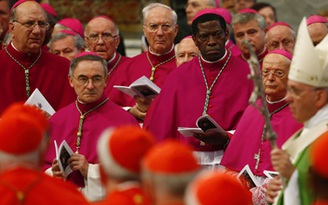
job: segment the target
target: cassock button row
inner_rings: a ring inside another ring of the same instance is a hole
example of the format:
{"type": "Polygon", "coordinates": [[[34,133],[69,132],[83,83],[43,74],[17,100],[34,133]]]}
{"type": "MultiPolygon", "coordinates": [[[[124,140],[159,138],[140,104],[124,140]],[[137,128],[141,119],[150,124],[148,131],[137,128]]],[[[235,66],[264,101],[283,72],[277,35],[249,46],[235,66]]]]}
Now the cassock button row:
{"type": "Polygon", "coordinates": [[[213,108],[214,106],[211,104],[210,103],[209,108],[213,108]]]}
{"type": "Polygon", "coordinates": [[[213,95],[211,95],[210,94],[209,99],[213,99],[213,95]]]}

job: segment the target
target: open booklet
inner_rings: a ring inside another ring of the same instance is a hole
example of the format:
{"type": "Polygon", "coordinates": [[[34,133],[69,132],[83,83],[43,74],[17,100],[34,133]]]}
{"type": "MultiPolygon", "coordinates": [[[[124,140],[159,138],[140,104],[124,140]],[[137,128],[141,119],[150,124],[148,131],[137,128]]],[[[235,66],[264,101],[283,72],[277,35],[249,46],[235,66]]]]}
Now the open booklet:
{"type": "Polygon", "coordinates": [[[134,98],[134,97],[139,96],[139,97],[152,99],[156,97],[160,92],[161,89],[149,79],[146,76],[142,76],[131,84],[130,86],[124,86],[114,85],[113,87],[121,91],[134,98]]]}
{"type": "MultiPolygon", "coordinates": [[[[261,186],[260,182],[258,181],[253,173],[250,168],[248,164],[247,165],[246,164],[242,170],[241,170],[237,176],[237,178],[243,179],[243,182],[245,182],[248,188],[258,187],[261,186]]],[[[264,170],[263,172],[265,176],[266,176],[270,179],[274,178],[276,176],[280,173],[273,171],[264,170]]]]}
{"type": "Polygon", "coordinates": [[[58,162],[60,170],[63,171],[64,171],[64,175],[67,177],[69,174],[73,172],[73,171],[70,167],[69,162],[68,164],[68,159],[70,158],[73,153],[72,149],[70,147],[64,139],[62,143],[61,143],[59,147],[58,146],[56,140],[54,140],[54,142],[56,153],[56,158],[58,162]]]}
{"type": "Polygon", "coordinates": [[[201,115],[196,121],[196,126],[198,126],[194,128],[186,127],[178,127],[178,131],[183,135],[187,137],[190,137],[194,135],[195,134],[202,134],[206,132],[204,131],[211,130],[221,133],[226,136],[226,132],[215,122],[215,120],[208,115],[201,115]]]}
{"type": "Polygon", "coordinates": [[[247,166],[246,164],[242,170],[241,170],[237,176],[237,178],[241,179],[242,182],[250,189],[254,187],[258,187],[261,186],[260,182],[258,182],[258,181],[253,173],[249,167],[248,163],[247,166]]]}
{"type": "Polygon", "coordinates": [[[55,110],[53,108],[42,94],[37,87],[32,94],[30,96],[25,103],[25,104],[34,105],[46,112],[51,116],[55,113],[55,110]]]}

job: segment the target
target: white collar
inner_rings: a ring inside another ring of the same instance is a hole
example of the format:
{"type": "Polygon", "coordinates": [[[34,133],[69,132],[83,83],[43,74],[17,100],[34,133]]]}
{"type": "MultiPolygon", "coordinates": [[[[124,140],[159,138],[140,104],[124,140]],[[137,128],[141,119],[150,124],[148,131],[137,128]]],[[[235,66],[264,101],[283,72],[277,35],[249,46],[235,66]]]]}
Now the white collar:
{"type": "Polygon", "coordinates": [[[308,121],[304,122],[304,127],[306,128],[310,128],[321,122],[325,120],[328,120],[328,104],[326,104],[326,105],[317,111],[315,115],[311,117],[308,121]]]}
{"type": "Polygon", "coordinates": [[[159,54],[152,52],[150,47],[149,46],[149,51],[152,55],[161,56],[165,55],[171,52],[174,48],[174,44],[173,44],[170,50],[167,52],[163,54],[159,54]]]}
{"type": "Polygon", "coordinates": [[[112,62],[115,58],[116,56],[116,52],[114,52],[114,54],[112,58],[107,62],[108,64],[112,62]]]}
{"type": "Polygon", "coordinates": [[[224,56],[219,59],[215,61],[208,61],[203,58],[201,54],[200,55],[200,56],[202,60],[203,61],[210,64],[212,63],[216,63],[220,61],[225,58],[227,54],[227,50],[225,48],[225,54],[223,55],[224,56]]]}

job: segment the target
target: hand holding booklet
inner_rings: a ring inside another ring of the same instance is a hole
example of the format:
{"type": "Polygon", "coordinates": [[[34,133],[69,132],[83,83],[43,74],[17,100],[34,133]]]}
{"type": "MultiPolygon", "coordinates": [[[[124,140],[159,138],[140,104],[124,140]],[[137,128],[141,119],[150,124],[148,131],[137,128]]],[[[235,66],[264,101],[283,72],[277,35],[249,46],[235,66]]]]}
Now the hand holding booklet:
{"type": "Polygon", "coordinates": [[[192,128],[190,127],[178,127],[178,131],[183,135],[187,137],[195,136],[193,135],[195,134],[205,134],[206,131],[210,131],[217,132],[223,135],[226,135],[226,133],[215,121],[215,120],[208,115],[202,115],[197,119],[196,124],[197,127],[192,128]]]}
{"type": "Polygon", "coordinates": [[[124,86],[114,85],[113,87],[121,91],[134,98],[138,96],[138,97],[145,98],[153,99],[154,98],[159,94],[161,89],[149,79],[146,76],[142,76],[131,84],[130,86],[124,86]]]}
{"type": "Polygon", "coordinates": [[[25,104],[34,105],[41,109],[42,110],[46,112],[51,116],[55,113],[55,111],[46,99],[39,90],[40,89],[36,88],[29,98],[27,100],[25,103],[25,104]]]}
{"type": "Polygon", "coordinates": [[[68,160],[71,156],[73,153],[72,149],[70,147],[65,140],[61,143],[59,147],[58,146],[56,140],[54,142],[56,153],[56,158],[58,162],[60,170],[63,171],[64,171],[64,176],[67,177],[70,173],[74,172],[73,171],[70,166],[68,162],[68,160]]]}

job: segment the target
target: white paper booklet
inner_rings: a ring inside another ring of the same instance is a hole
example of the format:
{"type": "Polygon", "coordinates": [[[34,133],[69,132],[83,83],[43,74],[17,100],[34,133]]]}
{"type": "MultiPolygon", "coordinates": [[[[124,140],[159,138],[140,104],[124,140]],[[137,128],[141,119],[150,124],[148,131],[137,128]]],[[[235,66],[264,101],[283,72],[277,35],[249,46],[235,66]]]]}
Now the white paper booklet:
{"type": "Polygon", "coordinates": [[[266,176],[270,179],[274,178],[274,177],[279,175],[279,173],[275,171],[271,171],[265,170],[263,172],[265,176],[266,176]]]}
{"type": "Polygon", "coordinates": [[[130,86],[124,86],[114,85],[113,87],[121,91],[134,98],[134,97],[139,96],[139,97],[152,99],[156,97],[160,92],[161,89],[149,79],[146,76],[142,76],[131,84],[130,86]]]}
{"type": "Polygon", "coordinates": [[[32,94],[30,96],[25,103],[25,104],[34,105],[43,110],[52,116],[55,112],[55,110],[53,108],[42,94],[37,87],[32,94]]]}
{"type": "Polygon", "coordinates": [[[56,153],[56,158],[58,162],[60,170],[63,171],[64,171],[64,175],[67,177],[73,171],[68,163],[68,159],[70,158],[73,153],[72,149],[70,147],[65,140],[61,143],[59,147],[58,146],[56,140],[54,140],[54,142],[56,153]]]}
{"type": "Polygon", "coordinates": [[[261,185],[256,178],[249,167],[248,163],[247,166],[246,164],[242,170],[241,170],[237,176],[237,178],[240,178],[242,180],[246,180],[246,181],[248,188],[258,187],[261,186],[261,185]]]}
{"type": "Polygon", "coordinates": [[[198,126],[193,128],[187,127],[178,127],[178,131],[183,135],[187,137],[190,137],[194,135],[192,134],[198,134],[205,133],[206,129],[207,130],[213,129],[211,130],[224,134],[222,135],[226,135],[226,133],[215,121],[215,120],[208,115],[201,115],[196,121],[196,126],[198,126]]]}

